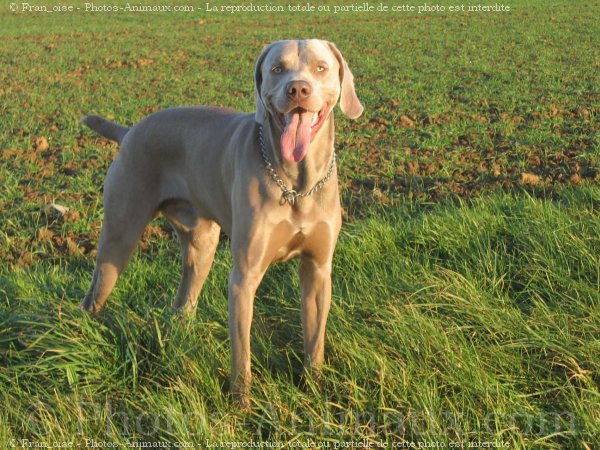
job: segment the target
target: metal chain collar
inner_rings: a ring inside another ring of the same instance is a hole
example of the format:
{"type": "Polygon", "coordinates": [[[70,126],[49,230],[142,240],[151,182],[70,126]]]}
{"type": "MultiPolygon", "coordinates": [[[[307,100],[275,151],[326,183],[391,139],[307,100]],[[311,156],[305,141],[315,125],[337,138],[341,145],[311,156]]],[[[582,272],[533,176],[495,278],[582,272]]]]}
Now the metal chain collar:
{"type": "Polygon", "coordinates": [[[336,161],[336,154],[334,150],[331,162],[326,174],[308,191],[300,193],[293,189],[288,189],[285,183],[277,174],[266,153],[266,148],[263,135],[263,127],[259,123],[259,137],[261,154],[266,170],[272,179],[279,187],[282,191],[281,204],[287,203],[293,207],[298,198],[302,198],[310,196],[322,189],[326,182],[329,180],[333,173],[336,161]]]}

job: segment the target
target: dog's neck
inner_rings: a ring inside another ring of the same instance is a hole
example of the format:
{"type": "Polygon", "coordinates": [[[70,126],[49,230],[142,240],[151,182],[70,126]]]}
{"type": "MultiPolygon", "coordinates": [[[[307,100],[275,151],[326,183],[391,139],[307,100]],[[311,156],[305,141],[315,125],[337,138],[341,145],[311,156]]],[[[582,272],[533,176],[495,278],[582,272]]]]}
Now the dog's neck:
{"type": "Polygon", "coordinates": [[[295,190],[299,193],[308,191],[316,185],[326,174],[331,164],[334,150],[334,115],[332,110],[312,142],[304,159],[298,163],[289,161],[283,158],[281,154],[280,143],[282,133],[270,118],[263,126],[263,130],[267,157],[268,157],[277,173],[283,180],[289,189],[295,190]]]}

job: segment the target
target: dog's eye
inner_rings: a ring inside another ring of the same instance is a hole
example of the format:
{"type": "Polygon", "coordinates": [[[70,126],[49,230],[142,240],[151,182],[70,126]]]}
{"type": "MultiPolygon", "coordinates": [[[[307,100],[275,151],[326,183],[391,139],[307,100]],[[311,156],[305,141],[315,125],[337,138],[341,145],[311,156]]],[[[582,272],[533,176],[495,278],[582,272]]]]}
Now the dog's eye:
{"type": "Polygon", "coordinates": [[[318,64],[316,71],[322,73],[328,70],[328,68],[327,66],[323,64],[318,64]]]}
{"type": "Polygon", "coordinates": [[[274,65],[271,70],[273,73],[277,73],[277,74],[282,72],[282,68],[281,65],[274,65]]]}

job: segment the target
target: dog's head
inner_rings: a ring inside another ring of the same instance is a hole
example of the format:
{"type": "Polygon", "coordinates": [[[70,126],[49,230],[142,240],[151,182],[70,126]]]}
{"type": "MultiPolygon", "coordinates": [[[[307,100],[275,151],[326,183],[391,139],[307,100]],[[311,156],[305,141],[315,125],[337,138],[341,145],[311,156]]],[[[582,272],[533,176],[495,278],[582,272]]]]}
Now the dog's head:
{"type": "Polygon", "coordinates": [[[352,120],[362,114],[363,108],[355,92],[353,76],[342,54],[333,43],[315,39],[309,40],[291,40],[275,42],[264,49],[256,63],[255,72],[256,121],[261,124],[271,123],[281,134],[281,154],[287,161],[300,162],[305,156],[311,143],[331,113],[339,98],[341,111],[352,120]]]}

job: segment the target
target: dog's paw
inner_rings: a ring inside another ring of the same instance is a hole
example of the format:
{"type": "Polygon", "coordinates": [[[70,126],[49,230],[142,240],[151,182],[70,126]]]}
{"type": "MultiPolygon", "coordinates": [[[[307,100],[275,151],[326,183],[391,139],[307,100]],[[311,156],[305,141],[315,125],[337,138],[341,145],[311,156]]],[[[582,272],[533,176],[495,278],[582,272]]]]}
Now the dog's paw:
{"type": "Polygon", "coordinates": [[[325,378],[323,374],[322,368],[320,367],[313,367],[305,368],[301,376],[300,384],[303,390],[306,392],[322,393],[325,388],[325,378]]]}
{"type": "Polygon", "coordinates": [[[95,302],[91,301],[87,296],[79,305],[79,309],[90,315],[90,316],[97,317],[101,311],[102,308],[98,306],[95,302]]]}

